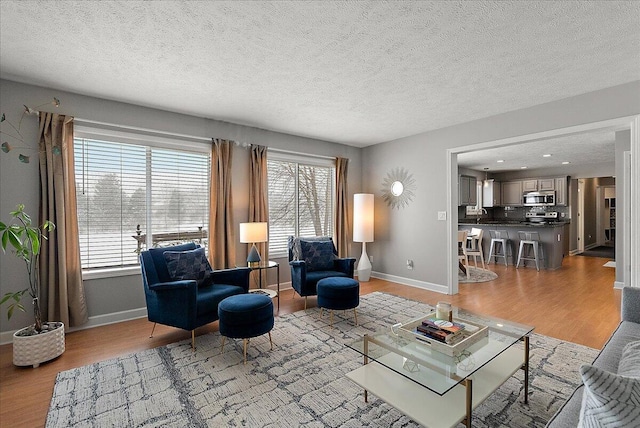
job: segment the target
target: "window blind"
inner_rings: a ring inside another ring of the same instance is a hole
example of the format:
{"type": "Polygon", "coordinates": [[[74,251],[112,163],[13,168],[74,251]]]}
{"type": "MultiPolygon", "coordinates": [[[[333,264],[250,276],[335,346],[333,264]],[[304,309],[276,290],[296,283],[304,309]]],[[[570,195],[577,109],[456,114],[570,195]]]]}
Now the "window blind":
{"type": "Polygon", "coordinates": [[[208,222],[209,175],[210,161],[208,153],[159,148],[148,145],[126,143],[88,138],[75,138],[75,164],[81,258],[82,269],[124,267],[138,264],[138,251],[149,246],[160,246],[193,240],[196,236],[204,244],[208,222]]]}

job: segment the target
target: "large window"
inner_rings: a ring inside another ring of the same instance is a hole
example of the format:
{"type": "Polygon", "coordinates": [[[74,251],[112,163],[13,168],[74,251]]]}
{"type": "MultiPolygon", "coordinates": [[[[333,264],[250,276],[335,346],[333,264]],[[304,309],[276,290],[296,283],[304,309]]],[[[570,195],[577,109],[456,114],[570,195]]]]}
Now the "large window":
{"type": "Polygon", "coordinates": [[[284,257],[287,253],[287,239],[288,235],[299,236],[333,236],[334,226],[335,165],[333,160],[298,157],[290,155],[269,153],[267,166],[268,172],[269,220],[269,252],[271,257],[284,257]]]}
{"type": "Polygon", "coordinates": [[[131,138],[105,137],[89,132],[75,132],[74,149],[81,259],[82,269],[124,267],[138,264],[138,252],[151,246],[161,246],[187,241],[205,241],[207,237],[210,157],[208,151],[168,148],[137,141],[131,144],[131,138]]]}

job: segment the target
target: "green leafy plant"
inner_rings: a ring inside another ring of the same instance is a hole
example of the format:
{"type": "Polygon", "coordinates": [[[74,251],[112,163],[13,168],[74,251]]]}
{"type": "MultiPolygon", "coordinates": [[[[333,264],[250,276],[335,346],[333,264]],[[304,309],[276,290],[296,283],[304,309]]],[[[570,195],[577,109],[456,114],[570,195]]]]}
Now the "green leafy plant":
{"type": "Polygon", "coordinates": [[[5,253],[8,246],[12,247],[14,254],[25,262],[28,274],[29,287],[20,291],[6,293],[0,301],[0,305],[8,303],[7,312],[8,319],[10,319],[16,309],[26,311],[21,302],[22,297],[27,293],[32,298],[35,322],[34,329],[39,333],[42,329],[42,320],[39,302],[39,288],[38,261],[43,240],[47,239],[45,233],[55,230],[55,224],[47,220],[40,226],[34,226],[30,217],[24,210],[24,205],[20,204],[11,212],[12,220],[8,225],[0,221],[0,236],[2,249],[5,253]]]}

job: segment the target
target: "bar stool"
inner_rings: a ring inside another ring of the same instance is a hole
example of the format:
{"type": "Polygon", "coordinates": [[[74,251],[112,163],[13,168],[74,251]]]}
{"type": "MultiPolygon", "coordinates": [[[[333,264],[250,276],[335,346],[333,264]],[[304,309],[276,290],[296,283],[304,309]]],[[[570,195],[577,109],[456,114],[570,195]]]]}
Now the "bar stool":
{"type": "MultiPolygon", "coordinates": [[[[534,260],[538,272],[539,270],[539,262],[543,260],[543,247],[540,241],[538,232],[518,231],[518,236],[520,240],[517,263],[516,264],[516,268],[518,268],[521,260],[534,260]],[[533,249],[533,257],[530,257],[530,250],[533,249]],[[529,257],[525,257],[526,254],[529,257]]],[[[524,262],[522,266],[527,266],[524,262]]]]}
{"type": "Polygon", "coordinates": [[[487,259],[487,264],[489,263],[492,257],[494,257],[494,263],[497,263],[497,258],[500,257],[504,258],[504,262],[506,267],[508,264],[507,260],[508,254],[508,246],[509,238],[507,230],[489,230],[491,239],[490,250],[489,255],[487,259]],[[499,252],[501,249],[501,253],[499,252]]]}

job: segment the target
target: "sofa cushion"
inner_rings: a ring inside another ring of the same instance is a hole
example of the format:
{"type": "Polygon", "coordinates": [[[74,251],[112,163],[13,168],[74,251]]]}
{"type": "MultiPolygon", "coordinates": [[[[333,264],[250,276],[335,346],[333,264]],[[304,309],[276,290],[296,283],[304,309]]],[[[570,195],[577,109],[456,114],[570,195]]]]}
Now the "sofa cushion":
{"type": "Polygon", "coordinates": [[[640,379],[626,377],[615,374],[591,365],[584,365],[579,369],[585,386],[579,423],[578,427],[637,427],[637,423],[640,418],[640,379]]]}
{"type": "Polygon", "coordinates": [[[593,365],[600,368],[608,371],[612,373],[617,373],[619,364],[623,350],[627,343],[640,340],[640,324],[626,321],[622,321],[610,338],[602,350],[593,363],[593,365]]]}
{"type": "Polygon", "coordinates": [[[206,257],[204,248],[197,248],[193,250],[183,251],[165,251],[163,254],[167,265],[167,269],[170,277],[173,281],[182,280],[196,280],[200,286],[205,282],[212,269],[206,257]]]}
{"type": "Polygon", "coordinates": [[[640,378],[640,341],[636,341],[632,342],[629,342],[623,349],[618,369],[617,375],[638,378],[640,378]]]}
{"type": "Polygon", "coordinates": [[[301,260],[305,260],[306,265],[307,272],[332,270],[334,267],[333,241],[306,241],[300,240],[301,260]]]}

